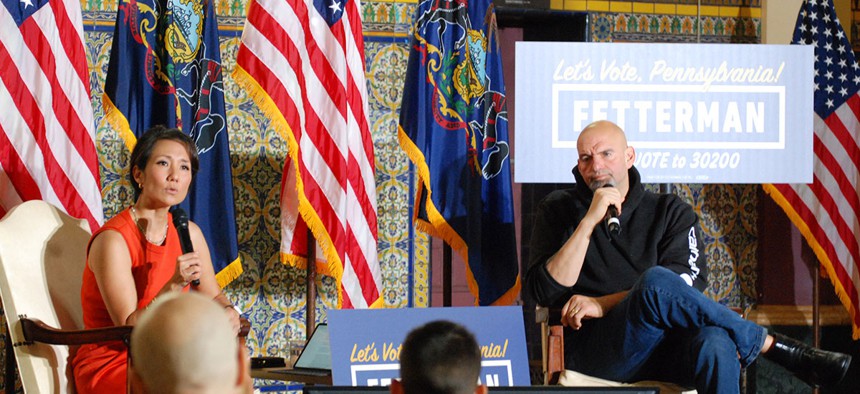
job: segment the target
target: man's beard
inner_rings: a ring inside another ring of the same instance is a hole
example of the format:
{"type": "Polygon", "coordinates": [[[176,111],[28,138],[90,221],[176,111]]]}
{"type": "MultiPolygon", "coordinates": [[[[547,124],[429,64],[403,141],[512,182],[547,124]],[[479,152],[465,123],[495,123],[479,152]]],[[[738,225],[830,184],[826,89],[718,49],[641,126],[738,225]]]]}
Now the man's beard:
{"type": "Polygon", "coordinates": [[[595,191],[600,188],[604,187],[608,185],[612,187],[614,187],[615,183],[613,179],[611,178],[607,178],[609,179],[601,180],[594,180],[589,183],[589,188],[593,191],[595,191]]]}

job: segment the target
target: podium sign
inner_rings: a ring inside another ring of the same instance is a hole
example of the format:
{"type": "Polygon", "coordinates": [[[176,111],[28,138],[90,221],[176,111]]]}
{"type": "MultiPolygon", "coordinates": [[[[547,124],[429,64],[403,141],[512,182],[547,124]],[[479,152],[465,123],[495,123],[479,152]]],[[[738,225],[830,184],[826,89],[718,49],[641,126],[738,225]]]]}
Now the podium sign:
{"type": "Polygon", "coordinates": [[[813,160],[813,47],[799,45],[578,43],[518,42],[516,48],[515,181],[533,183],[573,183],[570,171],[577,161],[576,140],[583,127],[596,120],[611,120],[624,129],[629,143],[637,152],[636,165],[645,183],[811,183],[813,160]]]}
{"type": "Polygon", "coordinates": [[[334,385],[355,386],[388,386],[391,380],[399,377],[399,356],[402,344],[409,332],[414,328],[434,320],[448,320],[462,325],[475,335],[483,355],[480,381],[489,386],[519,386],[530,385],[529,371],[525,340],[522,307],[506,307],[465,307],[341,310],[328,310],[328,321],[332,354],[332,379],[334,385]]]}

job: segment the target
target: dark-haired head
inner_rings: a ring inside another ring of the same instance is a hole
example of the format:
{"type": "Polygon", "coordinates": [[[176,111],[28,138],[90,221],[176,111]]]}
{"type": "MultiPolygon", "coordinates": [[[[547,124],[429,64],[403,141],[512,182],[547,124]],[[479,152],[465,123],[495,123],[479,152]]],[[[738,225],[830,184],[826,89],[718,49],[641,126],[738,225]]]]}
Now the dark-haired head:
{"type": "Polygon", "coordinates": [[[481,352],[474,336],[461,325],[448,321],[441,320],[428,323],[411,331],[404,342],[400,354],[400,384],[405,394],[471,394],[476,392],[481,365],[481,352]]]}
{"type": "Polygon", "coordinates": [[[134,168],[136,167],[143,171],[150,160],[153,150],[157,142],[163,140],[172,140],[181,143],[185,148],[189,157],[193,177],[196,173],[199,167],[199,158],[194,141],[186,134],[179,129],[175,128],[167,128],[162,125],[155,125],[138,138],[136,144],[131,153],[129,169],[129,176],[134,192],[134,200],[136,201],[141,192],[141,188],[134,179],[134,168]]]}

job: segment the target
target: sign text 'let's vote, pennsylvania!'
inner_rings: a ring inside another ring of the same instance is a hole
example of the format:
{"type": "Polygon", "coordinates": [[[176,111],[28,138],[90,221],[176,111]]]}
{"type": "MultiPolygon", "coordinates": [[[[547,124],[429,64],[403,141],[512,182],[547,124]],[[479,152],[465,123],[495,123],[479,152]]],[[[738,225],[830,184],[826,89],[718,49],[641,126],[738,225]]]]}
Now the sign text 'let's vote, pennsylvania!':
{"type": "Polygon", "coordinates": [[[716,44],[553,43],[518,42],[516,48],[516,171],[516,182],[573,182],[570,170],[577,161],[576,140],[583,127],[596,120],[608,119],[622,127],[637,154],[635,163],[646,183],[674,182],[685,183],[806,183],[812,182],[813,46],[716,44]]]}

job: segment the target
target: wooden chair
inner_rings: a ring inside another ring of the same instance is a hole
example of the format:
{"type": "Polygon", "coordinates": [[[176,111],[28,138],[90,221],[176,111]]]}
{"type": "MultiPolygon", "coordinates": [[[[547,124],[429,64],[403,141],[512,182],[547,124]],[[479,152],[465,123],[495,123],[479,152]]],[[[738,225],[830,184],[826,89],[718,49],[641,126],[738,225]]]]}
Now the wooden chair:
{"type": "Polygon", "coordinates": [[[75,219],[44,201],[36,200],[23,203],[10,210],[0,222],[0,293],[8,326],[6,372],[6,388],[14,390],[14,369],[16,360],[24,392],[71,393],[75,392],[69,361],[78,345],[108,341],[129,341],[131,326],[83,330],[80,294],[87,244],[91,234],[87,221],[75,219]]]}
{"type": "MultiPolygon", "coordinates": [[[[8,326],[5,380],[8,392],[14,392],[15,370],[16,359],[24,392],[53,393],[75,393],[70,361],[78,345],[120,340],[129,345],[132,326],[124,326],[83,330],[82,311],[80,296],[82,277],[86,259],[86,248],[91,235],[88,222],[71,217],[52,205],[40,200],[32,200],[21,204],[12,209],[0,221],[0,293],[8,326]]],[[[242,317],[238,341],[243,347],[250,328],[248,320],[242,317]]]]}
{"type": "Polygon", "coordinates": [[[563,327],[560,321],[561,314],[559,309],[554,309],[538,306],[535,313],[536,323],[540,324],[542,357],[542,371],[545,385],[556,385],[586,387],[625,387],[629,386],[642,387],[658,387],[661,394],[695,394],[696,391],[667,382],[649,381],[630,383],[624,383],[598,378],[574,371],[565,369],[564,362],[564,338],[563,327]]]}

